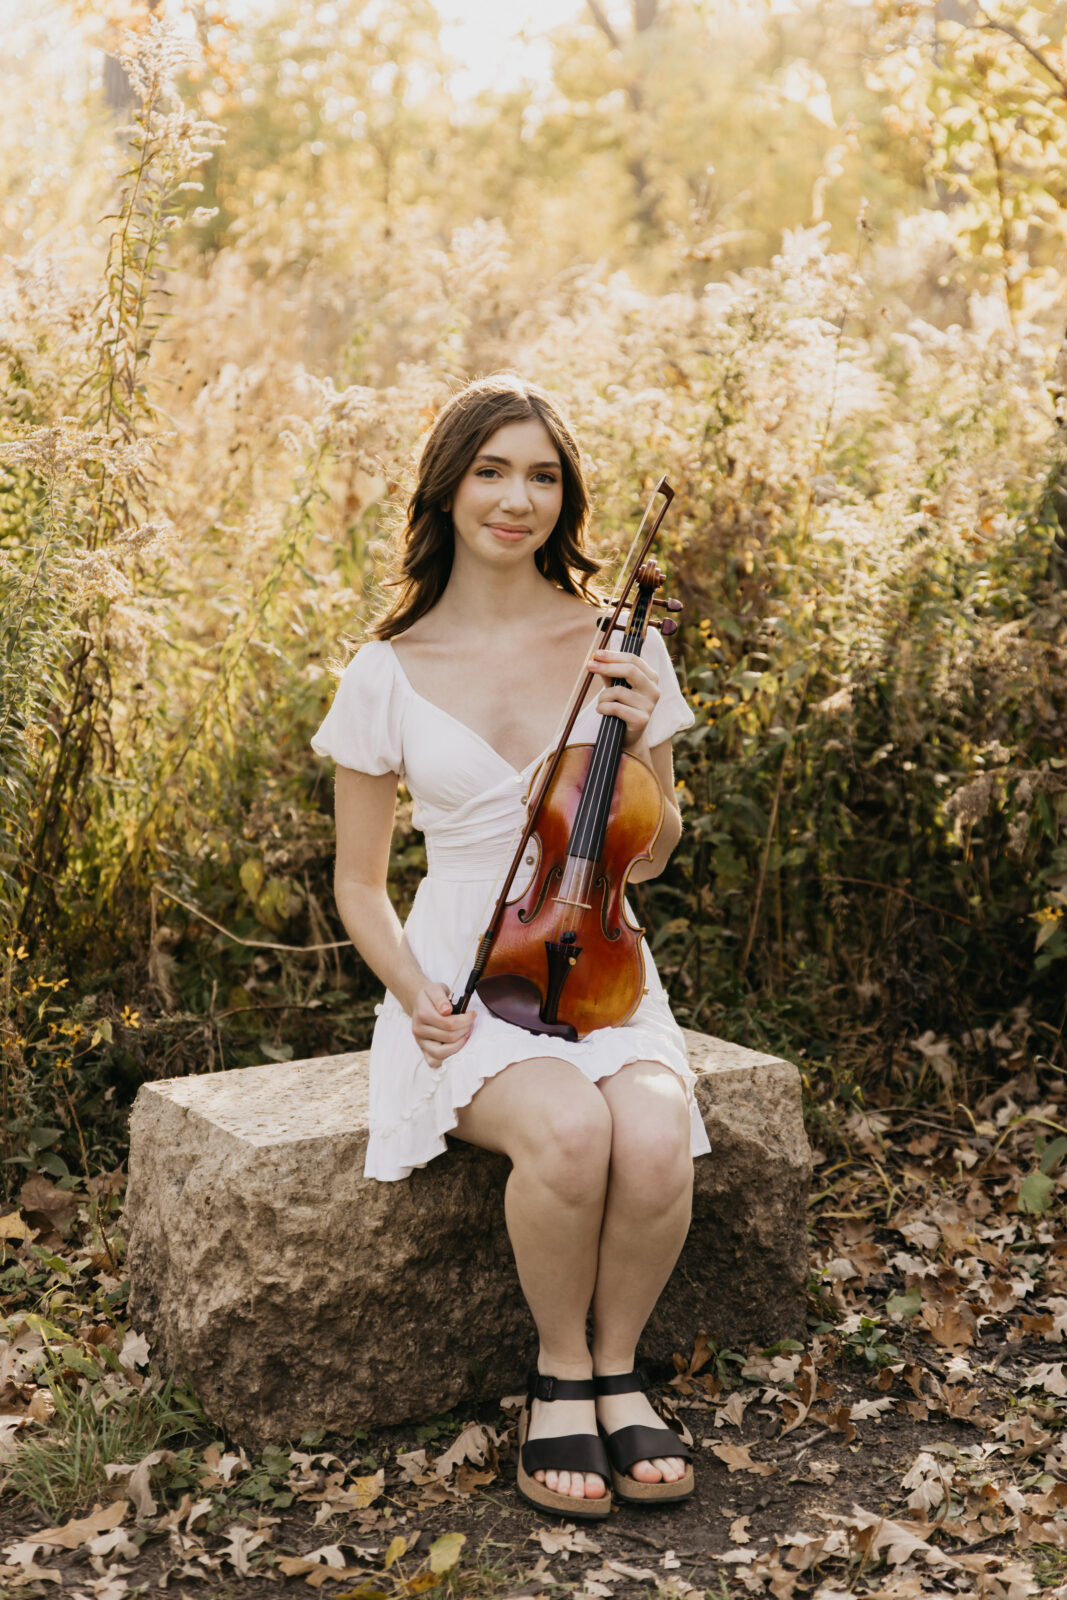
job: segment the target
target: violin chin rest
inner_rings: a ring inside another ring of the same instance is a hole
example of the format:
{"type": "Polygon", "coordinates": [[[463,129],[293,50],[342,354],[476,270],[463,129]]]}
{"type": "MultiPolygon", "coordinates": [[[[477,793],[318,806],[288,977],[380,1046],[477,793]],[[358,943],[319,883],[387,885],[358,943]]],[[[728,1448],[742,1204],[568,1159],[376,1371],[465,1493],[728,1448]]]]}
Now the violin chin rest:
{"type": "Polygon", "coordinates": [[[537,987],[531,980],[518,975],[500,974],[483,979],[477,986],[476,992],[488,1010],[500,1019],[535,1034],[562,1038],[574,1043],[579,1041],[578,1032],[571,1024],[559,1021],[547,1022],[541,1016],[542,997],[537,987]]]}

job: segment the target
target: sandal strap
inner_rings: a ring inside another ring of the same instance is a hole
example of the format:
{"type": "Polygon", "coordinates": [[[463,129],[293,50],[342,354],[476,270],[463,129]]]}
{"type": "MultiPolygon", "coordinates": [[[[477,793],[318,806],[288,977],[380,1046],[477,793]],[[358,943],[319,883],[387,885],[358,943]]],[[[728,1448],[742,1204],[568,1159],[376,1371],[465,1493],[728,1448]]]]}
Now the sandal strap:
{"type": "Polygon", "coordinates": [[[538,1471],[567,1471],[599,1474],[609,1485],[611,1480],[610,1465],[604,1443],[598,1435],[586,1433],[545,1438],[526,1442],[522,1447],[521,1454],[524,1470],[531,1476],[538,1471]]]}
{"type": "Polygon", "coordinates": [[[555,1400],[588,1400],[595,1399],[596,1391],[594,1379],[573,1380],[561,1379],[531,1369],[527,1378],[527,1405],[535,1399],[548,1402],[555,1400]]]}
{"type": "Polygon", "coordinates": [[[604,1436],[607,1452],[616,1471],[625,1475],[637,1461],[669,1457],[691,1460],[691,1453],[678,1434],[668,1427],[656,1428],[645,1425],[631,1425],[604,1436]]]}
{"type": "Polygon", "coordinates": [[[594,1377],[596,1395],[613,1395],[646,1391],[652,1387],[649,1374],[645,1366],[637,1366],[629,1373],[594,1377]]]}

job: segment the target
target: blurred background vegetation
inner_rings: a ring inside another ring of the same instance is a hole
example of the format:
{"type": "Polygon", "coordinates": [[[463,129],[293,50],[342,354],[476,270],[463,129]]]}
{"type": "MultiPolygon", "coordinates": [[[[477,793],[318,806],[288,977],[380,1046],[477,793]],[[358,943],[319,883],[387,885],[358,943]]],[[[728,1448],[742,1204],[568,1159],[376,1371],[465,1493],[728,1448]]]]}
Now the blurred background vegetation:
{"type": "MultiPolygon", "coordinates": [[[[378,985],[348,946],[332,905],[332,773],[307,747],[347,651],[360,639],[407,493],[417,441],[448,392],[470,376],[509,366],[556,391],[580,433],[596,500],[596,548],[611,561],[628,542],[648,488],[665,471],[678,488],[665,555],[687,619],[676,652],[698,720],[675,748],[688,829],[665,877],[636,893],[680,1021],[796,1059],[823,1133],[855,1102],[954,1105],[1036,1058],[1067,1066],[1067,546],[1064,492],[1067,7],[1010,1],[554,0],[502,43],[500,10],[455,0],[42,1],[30,15],[7,0],[0,155],[0,598],[0,1153],[8,1189],[36,1170],[71,1185],[122,1160],[126,1111],[142,1079],[364,1046],[378,985]]],[[[403,911],[424,861],[402,805],[392,883],[403,911]]]]}

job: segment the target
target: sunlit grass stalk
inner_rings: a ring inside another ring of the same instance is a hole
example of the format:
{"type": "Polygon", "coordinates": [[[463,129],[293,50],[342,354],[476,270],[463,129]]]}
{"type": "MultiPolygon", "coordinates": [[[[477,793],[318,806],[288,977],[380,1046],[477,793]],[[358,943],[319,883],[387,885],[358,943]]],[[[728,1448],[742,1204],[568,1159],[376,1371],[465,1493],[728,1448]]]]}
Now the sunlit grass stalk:
{"type": "Polygon", "coordinates": [[[96,897],[97,909],[105,904],[126,869],[139,859],[147,833],[172,783],[195,748],[204,740],[218,711],[239,689],[249,647],[268,614],[286,575],[303,557],[314,530],[313,506],[324,494],[322,475],[330,454],[329,444],[320,441],[307,462],[286,514],[282,538],[267,576],[259,587],[255,603],[249,606],[240,623],[230,631],[222,645],[217,668],[207,689],[195,702],[160,754],[155,765],[155,784],[139,814],[132,838],[121,853],[116,852],[102,874],[96,897]]]}
{"type": "MultiPolygon", "coordinates": [[[[771,852],[778,827],[779,808],[801,717],[805,709],[816,656],[814,649],[809,649],[788,732],[783,744],[766,830],[761,851],[750,916],[738,966],[739,978],[744,979],[756,935],[771,852]]],[[[857,222],[857,242],[854,271],[850,276],[834,340],[829,389],[824,423],[817,437],[815,455],[808,477],[808,487],[797,538],[798,552],[807,546],[815,492],[815,481],[821,471],[827,442],[831,435],[837,401],[840,361],[845,330],[860,280],[859,275],[868,230],[865,215],[862,210],[857,222]]],[[[819,618],[820,585],[815,584],[816,599],[811,618],[811,633],[815,635],[819,618]]]]}
{"type": "MultiPolygon", "coordinates": [[[[77,386],[84,403],[82,425],[87,434],[97,431],[101,446],[96,460],[86,451],[85,480],[90,492],[72,498],[72,519],[77,545],[93,552],[148,504],[147,465],[152,458],[154,411],[142,378],[160,322],[151,312],[162,289],[155,279],[178,198],[178,184],[188,163],[206,154],[194,145],[211,140],[211,127],[187,116],[166,118],[161,114],[177,59],[159,28],[143,41],[138,56],[126,56],[126,67],[142,94],[134,116],[133,161],[114,217],[90,350],[94,363],[77,386]],[[130,448],[115,452],[119,440],[130,448]]],[[[56,725],[51,761],[41,769],[34,805],[35,829],[25,862],[16,933],[36,942],[49,918],[48,909],[57,914],[71,824],[87,820],[86,783],[96,763],[115,748],[110,716],[113,682],[107,626],[110,601],[103,596],[77,613],[65,639],[67,659],[62,701],[53,701],[50,720],[56,725]]],[[[46,549],[56,526],[49,516],[46,549]]]]}

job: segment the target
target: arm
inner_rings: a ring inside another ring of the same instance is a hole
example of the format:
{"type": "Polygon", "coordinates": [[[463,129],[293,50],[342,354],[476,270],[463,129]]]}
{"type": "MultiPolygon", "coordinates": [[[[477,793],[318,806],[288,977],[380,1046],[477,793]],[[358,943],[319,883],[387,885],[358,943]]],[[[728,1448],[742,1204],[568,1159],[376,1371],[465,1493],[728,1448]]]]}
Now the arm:
{"type": "Polygon", "coordinates": [[[430,982],[414,958],[387,892],[387,881],[397,786],[396,773],[373,776],[340,766],[336,770],[335,813],[337,838],[335,896],[341,920],[355,948],[412,1019],[413,1033],[430,1066],[437,1066],[464,1043],[473,1019],[469,1014],[452,1018],[449,992],[443,984],[430,982]]]}

